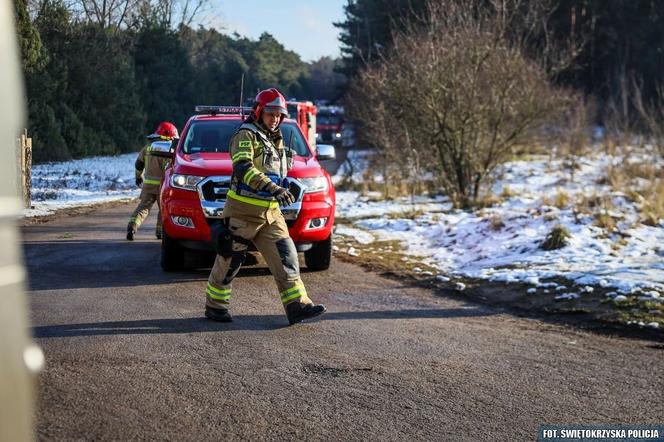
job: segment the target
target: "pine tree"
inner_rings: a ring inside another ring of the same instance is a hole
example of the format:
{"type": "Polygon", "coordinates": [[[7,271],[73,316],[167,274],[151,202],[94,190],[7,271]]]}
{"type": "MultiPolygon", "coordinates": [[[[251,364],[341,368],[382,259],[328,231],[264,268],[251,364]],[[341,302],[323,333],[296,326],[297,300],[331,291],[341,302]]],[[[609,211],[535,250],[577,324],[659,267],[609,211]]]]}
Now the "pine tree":
{"type": "Polygon", "coordinates": [[[31,73],[42,66],[47,59],[38,30],[33,26],[28,13],[26,0],[14,0],[15,18],[19,44],[21,52],[23,69],[24,73],[31,73]]]}

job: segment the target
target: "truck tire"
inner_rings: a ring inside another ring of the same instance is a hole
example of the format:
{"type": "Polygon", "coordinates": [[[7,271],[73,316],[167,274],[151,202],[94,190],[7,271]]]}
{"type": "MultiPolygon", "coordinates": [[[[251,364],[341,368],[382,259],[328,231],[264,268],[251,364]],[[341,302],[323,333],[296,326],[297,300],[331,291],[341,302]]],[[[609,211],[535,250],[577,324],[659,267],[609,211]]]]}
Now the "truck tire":
{"type": "Polygon", "coordinates": [[[184,268],[184,248],[178,244],[175,240],[171,239],[164,230],[162,234],[161,259],[161,266],[164,271],[171,272],[181,270],[184,268]]]}
{"type": "Polygon", "coordinates": [[[321,271],[326,270],[330,267],[332,252],[332,233],[326,240],[324,240],[313,244],[312,248],[304,252],[305,263],[308,269],[314,271],[321,271]]]}

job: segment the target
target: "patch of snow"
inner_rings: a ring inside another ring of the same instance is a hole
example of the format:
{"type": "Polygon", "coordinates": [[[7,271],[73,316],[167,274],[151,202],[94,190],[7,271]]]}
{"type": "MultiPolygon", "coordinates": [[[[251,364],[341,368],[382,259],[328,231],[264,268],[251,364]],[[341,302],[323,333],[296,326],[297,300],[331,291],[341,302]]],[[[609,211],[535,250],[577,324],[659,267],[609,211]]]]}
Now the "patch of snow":
{"type": "Polygon", "coordinates": [[[52,213],[56,210],[118,200],[132,199],[138,196],[141,191],[135,185],[135,173],[134,164],[137,154],[132,153],[108,157],[95,157],[63,162],[40,164],[33,166],[31,179],[32,189],[32,197],[31,208],[25,209],[22,213],[24,217],[44,216],[52,213]]]}
{"type": "Polygon", "coordinates": [[[359,256],[359,252],[353,247],[349,247],[346,253],[351,256],[355,256],[353,257],[359,256]]]}
{"type": "Polygon", "coordinates": [[[361,244],[368,244],[373,243],[375,239],[373,235],[365,230],[360,229],[351,227],[344,225],[337,225],[334,230],[335,234],[351,237],[361,244]]]}
{"type": "Polygon", "coordinates": [[[559,295],[558,295],[553,299],[560,300],[565,300],[576,299],[580,298],[580,295],[576,293],[564,293],[559,295]]]}
{"type": "MultiPolygon", "coordinates": [[[[512,197],[493,207],[472,211],[455,210],[445,197],[402,198],[388,201],[380,200],[379,195],[362,195],[356,192],[337,192],[337,216],[351,220],[354,227],[370,232],[379,240],[396,240],[401,242],[405,254],[423,257],[427,263],[445,274],[508,282],[522,282],[542,288],[559,287],[546,279],[563,278],[582,288],[580,293],[589,293],[596,287],[609,288],[619,293],[628,294],[635,290],[664,292],[664,263],[661,259],[664,241],[664,227],[660,225],[653,227],[639,223],[639,205],[620,192],[613,192],[605,183],[606,169],[624,162],[626,158],[598,154],[580,158],[573,182],[562,160],[547,158],[506,163],[497,171],[494,192],[498,194],[508,188],[512,197]],[[564,193],[571,202],[598,195],[610,197],[614,207],[610,212],[618,221],[618,234],[596,226],[594,217],[576,213],[572,204],[562,209],[544,203],[552,200],[558,192],[564,193]],[[546,251],[539,248],[548,233],[557,225],[563,225],[571,234],[569,244],[562,249],[546,251]],[[491,219],[500,219],[504,226],[497,230],[492,227],[491,219]],[[622,245],[616,248],[619,239],[622,245]]],[[[658,167],[664,167],[664,161],[659,160],[658,167]]],[[[560,285],[560,291],[569,289],[560,285]]]]}

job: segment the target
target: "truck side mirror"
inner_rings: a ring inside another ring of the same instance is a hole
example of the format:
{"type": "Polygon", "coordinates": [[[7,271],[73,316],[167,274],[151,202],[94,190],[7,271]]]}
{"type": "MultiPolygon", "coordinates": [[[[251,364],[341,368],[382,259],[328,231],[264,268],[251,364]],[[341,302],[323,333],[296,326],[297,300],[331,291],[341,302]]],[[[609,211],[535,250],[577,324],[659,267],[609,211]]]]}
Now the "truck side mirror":
{"type": "Polygon", "coordinates": [[[177,144],[178,139],[177,138],[170,141],[153,141],[150,146],[149,151],[150,155],[157,157],[166,158],[172,158],[175,152],[175,148],[177,144]]]}
{"type": "Polygon", "coordinates": [[[317,149],[317,153],[316,158],[320,161],[336,159],[335,147],[333,145],[321,144],[317,144],[316,149],[317,149]]]}

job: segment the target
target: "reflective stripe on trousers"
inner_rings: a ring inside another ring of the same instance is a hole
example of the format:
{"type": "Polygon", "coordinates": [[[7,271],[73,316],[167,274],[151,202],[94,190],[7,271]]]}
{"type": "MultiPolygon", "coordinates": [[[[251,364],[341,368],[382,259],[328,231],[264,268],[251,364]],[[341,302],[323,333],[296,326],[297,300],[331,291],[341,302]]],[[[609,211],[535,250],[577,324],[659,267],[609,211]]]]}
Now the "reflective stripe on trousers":
{"type": "MultiPolygon", "coordinates": [[[[252,241],[267,263],[277,285],[281,300],[284,306],[292,302],[311,303],[303,283],[300,278],[298,258],[296,248],[290,236],[283,216],[278,216],[274,223],[254,223],[231,217],[229,223],[229,227],[233,235],[252,241]]],[[[225,258],[217,255],[208,280],[208,287],[212,286],[218,290],[232,290],[233,271],[231,264],[233,256],[225,258]]],[[[206,301],[208,306],[214,308],[227,308],[227,302],[213,298],[206,290],[206,301]]],[[[234,254],[236,247],[241,254],[246,250],[246,245],[234,243],[234,254]]]]}

